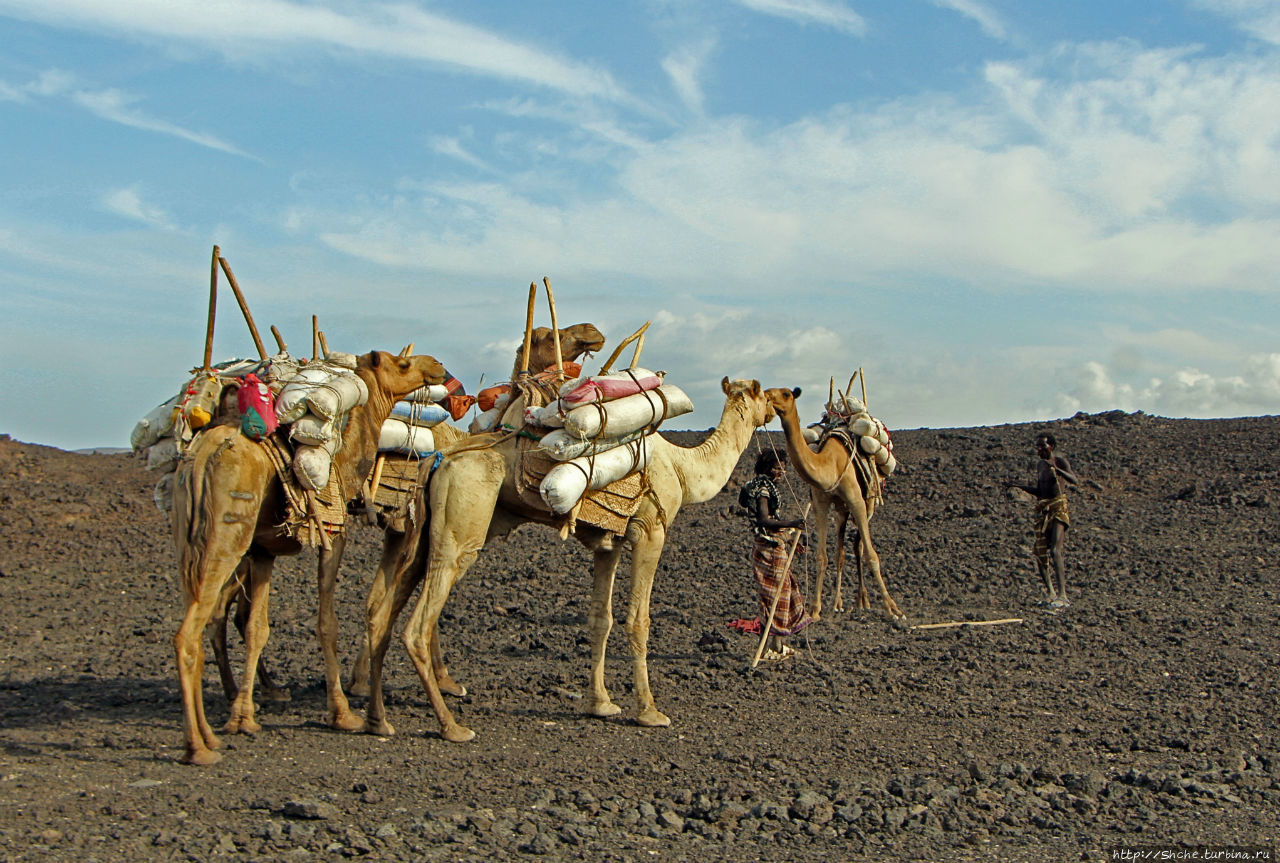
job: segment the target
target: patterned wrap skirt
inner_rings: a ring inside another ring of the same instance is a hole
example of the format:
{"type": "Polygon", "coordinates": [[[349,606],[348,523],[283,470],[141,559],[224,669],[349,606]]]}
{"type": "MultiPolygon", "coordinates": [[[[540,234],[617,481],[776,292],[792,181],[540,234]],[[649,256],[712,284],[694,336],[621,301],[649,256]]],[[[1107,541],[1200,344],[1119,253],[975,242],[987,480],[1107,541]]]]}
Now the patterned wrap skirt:
{"type": "Polygon", "coordinates": [[[792,571],[786,567],[790,543],[794,530],[790,529],[773,533],[771,537],[755,536],[751,555],[753,570],[758,586],[761,609],[760,618],[762,622],[767,620],[776,595],[777,605],[771,629],[772,634],[784,636],[796,634],[806,627],[812,620],[805,607],[805,602],[792,571]]]}
{"type": "Polygon", "coordinates": [[[1051,524],[1056,521],[1061,522],[1067,528],[1070,524],[1067,500],[1065,494],[1053,498],[1041,500],[1036,503],[1035,512],[1036,518],[1034,556],[1041,565],[1047,565],[1049,557],[1049,544],[1048,535],[1051,524]]]}

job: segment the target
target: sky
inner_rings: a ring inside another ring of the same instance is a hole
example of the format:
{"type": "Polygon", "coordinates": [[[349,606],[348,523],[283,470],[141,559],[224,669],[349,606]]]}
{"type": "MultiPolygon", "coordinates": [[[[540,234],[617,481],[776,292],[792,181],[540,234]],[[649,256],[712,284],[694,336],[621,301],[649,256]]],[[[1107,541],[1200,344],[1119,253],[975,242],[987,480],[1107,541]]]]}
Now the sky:
{"type": "MultiPolygon", "coordinates": [[[[228,259],[269,349],[275,324],[296,357],[311,355],[313,314],[332,349],[357,353],[416,344],[474,389],[507,378],[524,328],[529,284],[551,281],[559,324],[593,321],[609,339],[592,372],[621,340],[650,321],[639,363],[687,391],[697,407],[670,427],[703,430],[719,421],[724,376],[801,389],[801,420],[817,419],[829,391],[861,368],[870,410],[891,428],[947,428],[1049,420],[1116,409],[1192,418],[1280,414],[1280,0],[718,0],[620,0],[616,3],[294,0],[0,0],[0,434],[67,449],[126,445],[135,421],[177,392],[203,359],[213,245],[228,259]]],[[[255,356],[255,347],[222,278],[213,359],[255,356]]],[[[535,324],[552,322],[541,294],[535,324]]]]}

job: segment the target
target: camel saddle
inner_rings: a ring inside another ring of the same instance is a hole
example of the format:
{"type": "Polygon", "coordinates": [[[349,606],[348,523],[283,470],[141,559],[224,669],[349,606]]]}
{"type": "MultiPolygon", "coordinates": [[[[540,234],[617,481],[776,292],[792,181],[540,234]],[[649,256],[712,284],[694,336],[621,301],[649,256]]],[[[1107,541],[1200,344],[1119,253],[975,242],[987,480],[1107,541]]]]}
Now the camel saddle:
{"type": "Polygon", "coordinates": [[[835,421],[821,426],[818,440],[811,446],[816,450],[820,450],[830,438],[835,438],[845,449],[858,473],[861,485],[865,490],[864,497],[883,503],[882,477],[873,459],[862,452],[857,443],[857,437],[845,422],[835,421]]]}
{"type": "Polygon", "coordinates": [[[289,535],[312,548],[328,544],[325,535],[344,532],[347,516],[347,498],[342,487],[338,471],[331,469],[326,488],[312,494],[315,504],[314,510],[309,506],[307,491],[299,482],[291,468],[293,457],[292,448],[283,434],[276,432],[258,441],[273,463],[282,486],[286,503],[286,514],[281,528],[289,535]]]}

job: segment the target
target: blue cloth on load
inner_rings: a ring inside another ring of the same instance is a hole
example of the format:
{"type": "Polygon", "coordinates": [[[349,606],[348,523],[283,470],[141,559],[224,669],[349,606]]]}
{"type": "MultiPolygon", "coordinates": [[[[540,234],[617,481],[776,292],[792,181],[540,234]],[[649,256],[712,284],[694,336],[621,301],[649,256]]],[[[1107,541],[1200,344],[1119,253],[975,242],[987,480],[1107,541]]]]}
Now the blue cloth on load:
{"type": "Polygon", "coordinates": [[[410,425],[429,427],[440,423],[450,418],[449,412],[439,404],[403,401],[395,402],[390,417],[400,420],[410,425]]]}

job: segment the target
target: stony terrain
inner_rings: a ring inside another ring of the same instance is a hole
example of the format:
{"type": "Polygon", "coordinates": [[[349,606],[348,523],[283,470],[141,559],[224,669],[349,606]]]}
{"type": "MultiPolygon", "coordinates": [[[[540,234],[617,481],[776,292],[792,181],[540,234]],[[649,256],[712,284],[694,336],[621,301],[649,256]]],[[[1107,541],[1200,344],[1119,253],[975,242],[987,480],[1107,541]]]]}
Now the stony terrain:
{"type": "MultiPolygon", "coordinates": [[[[526,527],[486,551],[455,593],[442,624],[451,670],[470,690],[453,708],[479,736],[463,746],[443,741],[402,648],[394,645],[388,680],[393,739],[344,734],[324,728],[320,656],[313,639],[314,554],[280,562],[274,584],[269,664],[294,698],[261,706],[262,733],[227,739],[226,759],[211,768],[184,767],[171,641],[179,616],[173,549],[141,461],[130,454],[76,454],[0,438],[0,858],[13,861],[205,860],[862,860],[1110,860],[1112,848],[1177,844],[1280,847],[1279,525],[1280,417],[1194,421],[1114,412],[1043,424],[896,433],[901,464],[872,523],[892,591],[913,624],[1021,617],[1021,623],[929,629],[892,628],[879,610],[824,614],[789,662],[749,668],[755,640],[726,628],[726,621],[756,614],[745,523],[733,506],[755,444],[722,495],[679,514],[655,586],[650,668],[659,706],[675,720],[668,730],[635,726],[625,643],[617,627],[608,672],[624,716],[604,722],[580,715],[585,686],[588,555],[544,528],[526,527]],[[1048,427],[1088,485],[1073,495],[1068,555],[1074,604],[1058,614],[1040,610],[1030,550],[1030,505],[1004,482],[1031,482],[1032,435],[1048,427]]],[[[357,647],[364,591],[377,558],[380,534],[356,528],[340,593],[347,661],[357,647]]],[[[212,719],[226,716],[220,686],[209,668],[205,694],[212,719]]],[[[804,492],[793,481],[792,512],[803,509],[804,492]]],[[[759,436],[759,447],[779,444],[776,432],[759,436]]]]}

